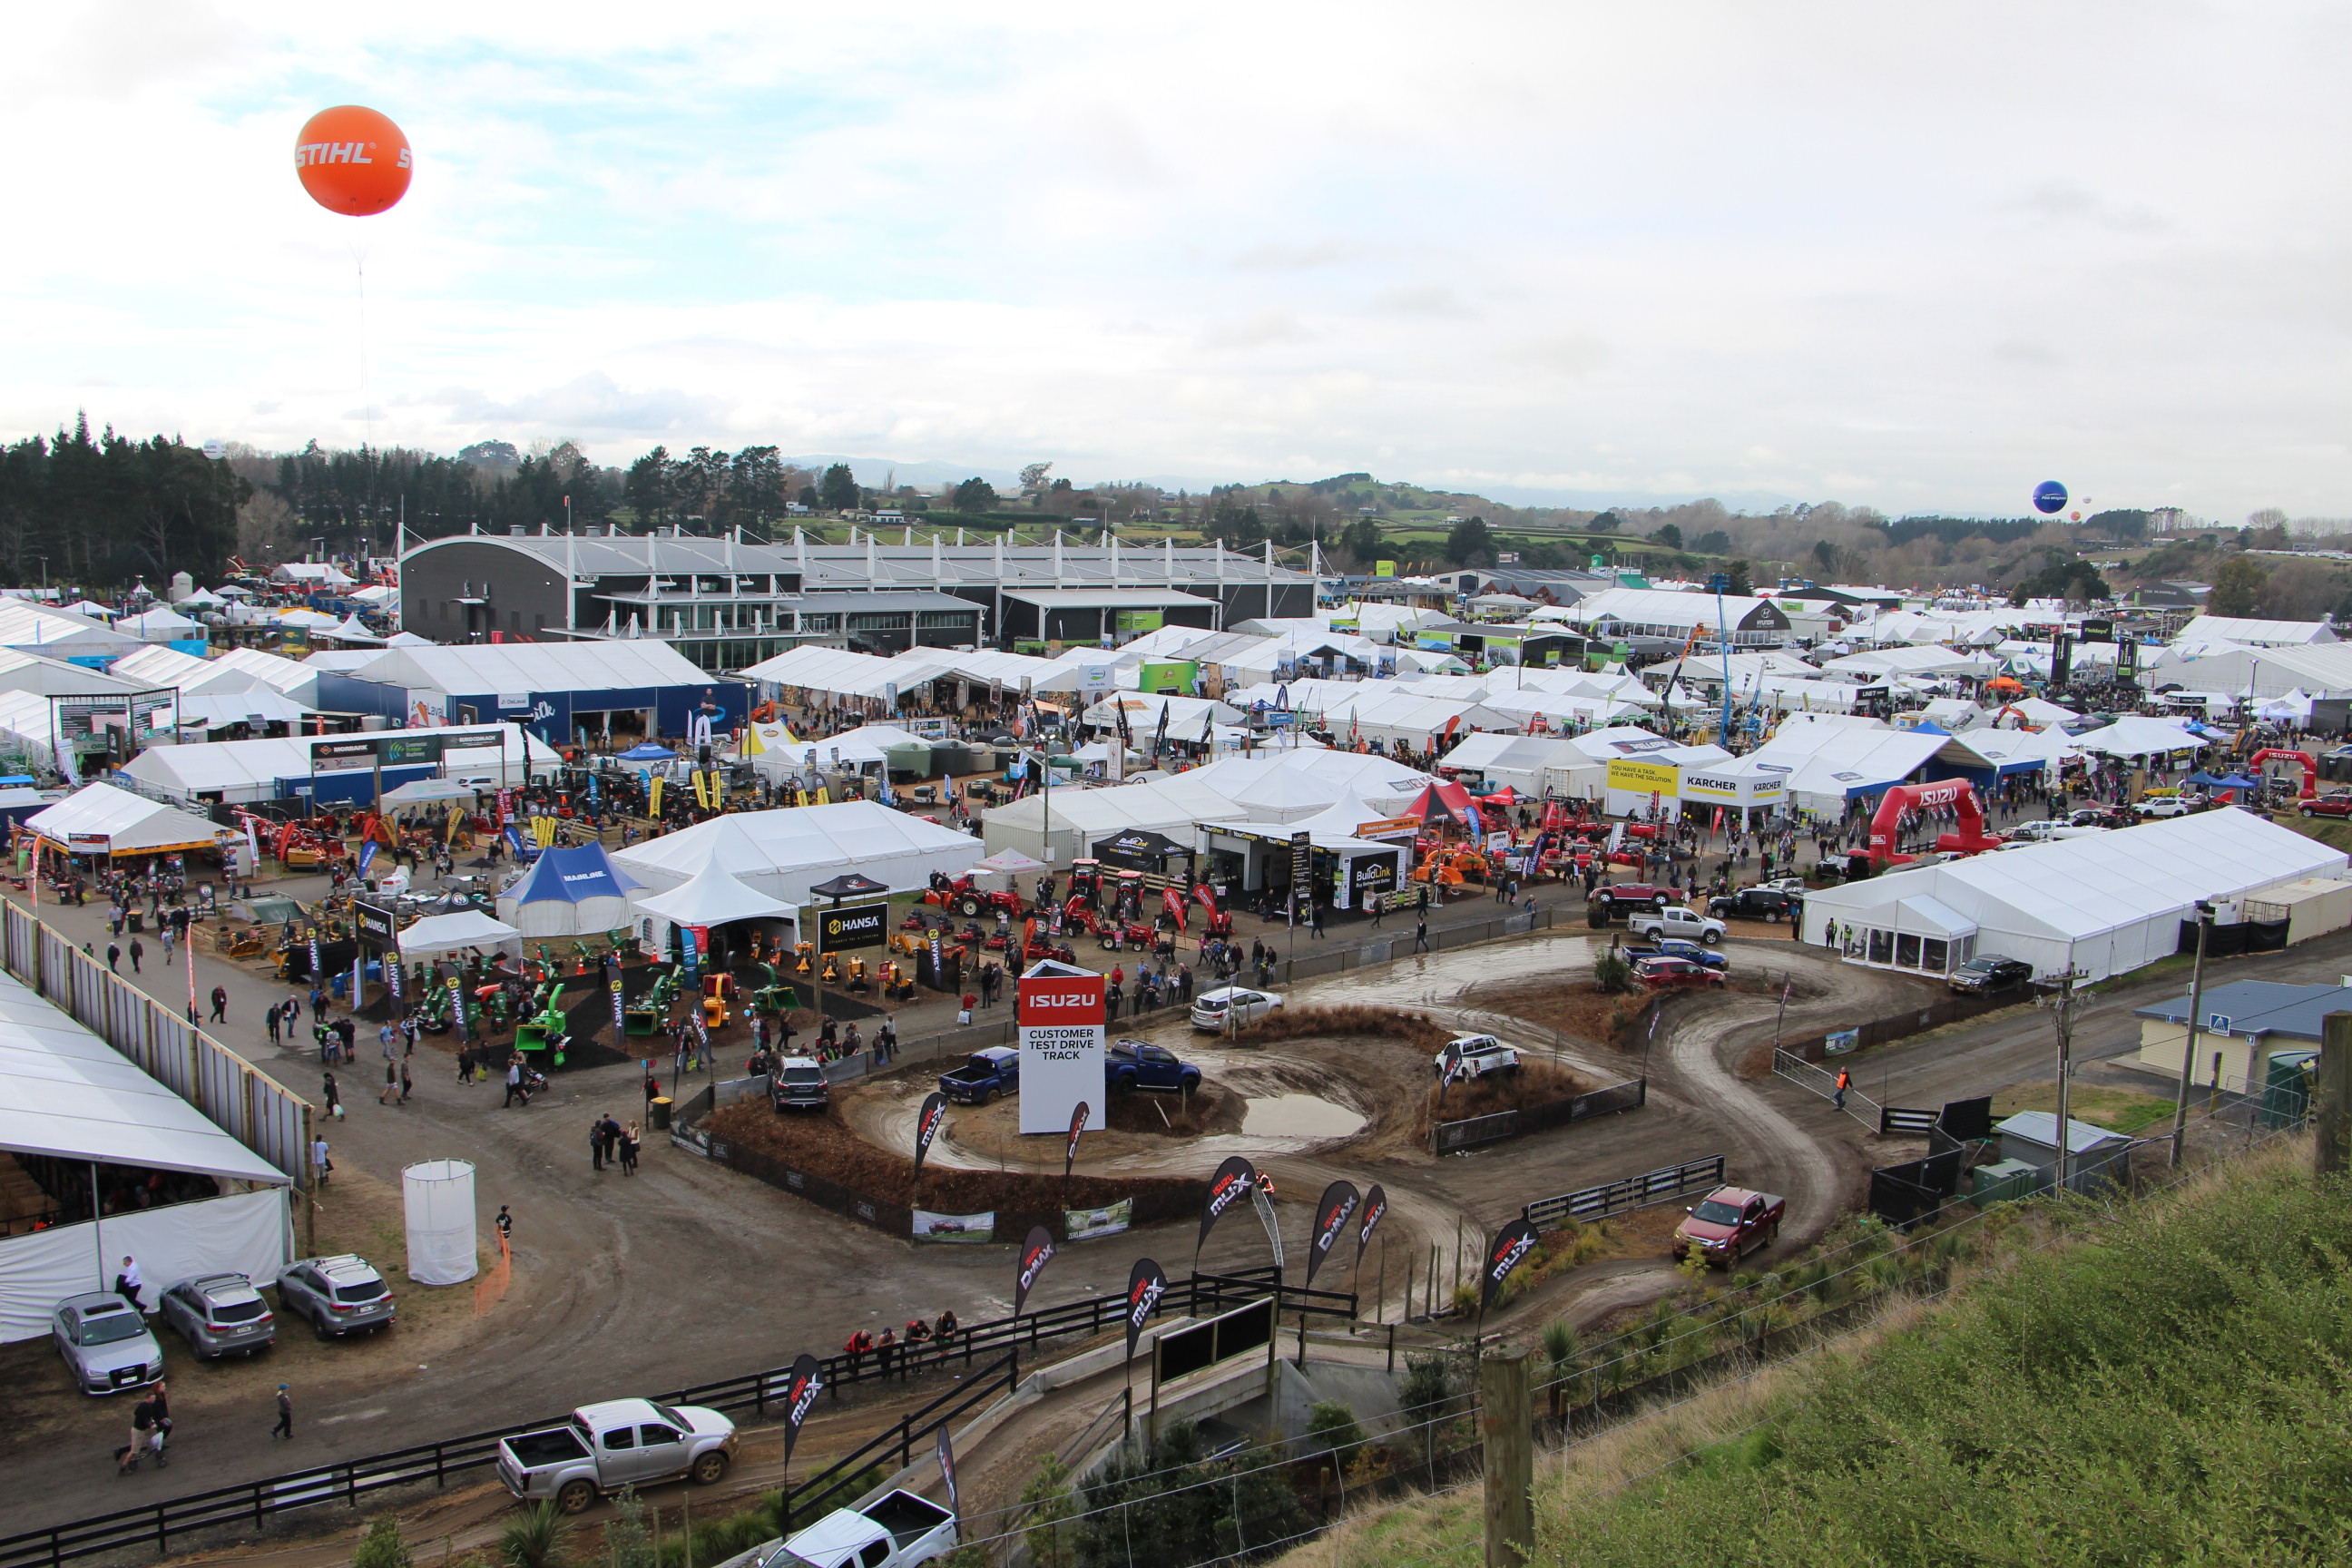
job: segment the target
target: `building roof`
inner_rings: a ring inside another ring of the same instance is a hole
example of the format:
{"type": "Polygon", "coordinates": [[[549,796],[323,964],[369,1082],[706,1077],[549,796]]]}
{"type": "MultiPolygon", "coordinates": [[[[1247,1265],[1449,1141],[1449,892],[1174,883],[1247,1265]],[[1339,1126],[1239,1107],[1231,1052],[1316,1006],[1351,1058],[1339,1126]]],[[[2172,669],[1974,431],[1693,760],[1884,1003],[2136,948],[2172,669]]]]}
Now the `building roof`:
{"type": "Polygon", "coordinates": [[[2279,621],[2200,614],[2188,622],[2178,635],[2178,640],[2191,642],[2222,641],[2242,645],[2278,647],[2334,643],[2339,640],[2327,621],[2279,621]]]}
{"type": "Polygon", "coordinates": [[[1188,607],[1220,608],[1220,601],[1174,589],[1130,587],[1101,587],[1083,589],[1006,589],[1003,597],[1045,608],[1188,607]]]}
{"type": "Polygon", "coordinates": [[[446,696],[715,685],[720,683],[662,641],[649,638],[540,644],[519,643],[392,648],[356,672],[361,678],[446,696]]]}
{"type": "Polygon", "coordinates": [[[121,1163],[278,1185],[289,1178],[84,1026],[12,976],[0,972],[0,1149],[85,1163],[121,1163]]]}
{"type": "MultiPolygon", "coordinates": [[[[2019,1111],[1996,1125],[1994,1131],[2054,1150],[2056,1146],[2057,1117],[2050,1111],[2019,1111]]],[[[2127,1144],[2132,1141],[2124,1134],[2068,1118],[2068,1142],[2070,1154],[2084,1152],[2116,1144],[2127,1144]]]]}
{"type": "MultiPolygon", "coordinates": [[[[301,736],[149,747],[117,772],[142,785],[179,793],[264,789],[274,794],[278,780],[307,778],[311,771],[311,742],[320,737],[301,736]]],[[[530,768],[533,773],[555,766],[561,761],[553,750],[535,736],[527,736],[530,768]]],[[[479,723],[409,730],[408,734],[480,732],[493,726],[479,723]]],[[[459,753],[469,758],[477,755],[494,771],[500,754],[511,761],[515,754],[510,745],[503,753],[485,748],[478,753],[459,753]]]]}
{"type": "Polygon", "coordinates": [[[226,832],[207,819],[102,783],[94,783],[26,819],[25,825],[53,843],[75,848],[74,838],[102,839],[107,852],[164,852],[213,846],[226,832]]]}
{"type": "MultiPolygon", "coordinates": [[[[2200,999],[2205,1028],[2217,1035],[2251,1038],[2267,1035],[2315,1042],[2321,1037],[2323,1019],[2330,1013],[2352,1010],[2352,987],[2259,981],[2241,981],[2205,989],[2200,999]]],[[[2184,994],[2135,1010],[2137,1016],[2184,1025],[2190,1019],[2189,994],[2184,994]]]]}
{"type": "Polygon", "coordinates": [[[812,886],[851,868],[899,890],[924,886],[931,870],[959,875],[986,853],[979,839],[868,800],[750,813],[730,813],[625,849],[613,858],[617,868],[657,893],[680,888],[711,864],[721,865],[744,886],[796,906],[809,903],[812,886]]]}

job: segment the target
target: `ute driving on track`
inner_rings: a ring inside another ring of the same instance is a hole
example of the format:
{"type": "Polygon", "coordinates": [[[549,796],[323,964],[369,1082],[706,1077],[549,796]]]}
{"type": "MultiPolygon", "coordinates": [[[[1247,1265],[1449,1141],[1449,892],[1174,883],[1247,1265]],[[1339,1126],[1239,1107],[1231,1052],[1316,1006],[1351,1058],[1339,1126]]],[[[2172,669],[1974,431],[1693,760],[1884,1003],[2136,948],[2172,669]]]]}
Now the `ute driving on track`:
{"type": "Polygon", "coordinates": [[[1199,1088],[1202,1077],[1198,1068],[1181,1061],[1174,1052],[1144,1041],[1122,1038],[1107,1050],[1105,1064],[1107,1087],[1112,1093],[1136,1089],[1169,1090],[1189,1095],[1199,1088]]]}
{"type": "Polygon", "coordinates": [[[1785,1210],[1785,1200],[1780,1196],[1727,1185],[1717,1189],[1686,1212],[1688,1216],[1675,1233],[1670,1255],[1679,1258],[1696,1253],[1710,1266],[1727,1267],[1750,1252],[1770,1245],[1776,1238],[1785,1210]]]}
{"type": "Polygon", "coordinates": [[[564,1425],[504,1438],[499,1445],[498,1473],[511,1495],[525,1501],[554,1501],[562,1513],[578,1514],[602,1495],[682,1476],[706,1486],[724,1478],[738,1443],[734,1423],[716,1410],[697,1406],[673,1406],[637,1397],[579,1406],[564,1425]]]}
{"type": "Polygon", "coordinates": [[[1020,1059],[1018,1049],[1000,1046],[971,1054],[964,1065],[941,1075],[938,1080],[940,1092],[952,1103],[986,1105],[999,1093],[1017,1093],[1020,1059]]]}
{"type": "Polygon", "coordinates": [[[1521,1060],[1516,1048],[1489,1035],[1461,1036],[1450,1041],[1433,1058],[1434,1068],[1443,1075],[1452,1067],[1457,1079],[1473,1079],[1491,1074],[1516,1074],[1521,1060]]]}
{"type": "Polygon", "coordinates": [[[741,1562],[749,1568],[917,1568],[956,1549],[959,1521],[954,1513],[907,1490],[896,1489],[861,1510],[836,1510],[794,1535],[762,1545],[741,1562]]]}

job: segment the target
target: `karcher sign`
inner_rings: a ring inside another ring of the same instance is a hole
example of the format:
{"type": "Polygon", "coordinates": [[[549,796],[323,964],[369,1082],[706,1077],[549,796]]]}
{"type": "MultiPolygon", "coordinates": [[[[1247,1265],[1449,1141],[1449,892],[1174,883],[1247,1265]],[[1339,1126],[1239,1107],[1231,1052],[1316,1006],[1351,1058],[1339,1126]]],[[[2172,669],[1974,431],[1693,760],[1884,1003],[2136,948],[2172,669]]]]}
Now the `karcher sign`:
{"type": "Polygon", "coordinates": [[[1685,773],[1681,780],[1682,796],[1686,799],[1749,805],[1780,802],[1785,797],[1785,780],[1779,778],[1759,778],[1714,777],[1702,773],[1685,773]]]}
{"type": "Polygon", "coordinates": [[[1675,764],[1649,763],[1618,759],[1608,763],[1607,784],[1609,789],[1646,795],[1654,793],[1663,799],[1677,797],[1681,772],[1675,764]]]}

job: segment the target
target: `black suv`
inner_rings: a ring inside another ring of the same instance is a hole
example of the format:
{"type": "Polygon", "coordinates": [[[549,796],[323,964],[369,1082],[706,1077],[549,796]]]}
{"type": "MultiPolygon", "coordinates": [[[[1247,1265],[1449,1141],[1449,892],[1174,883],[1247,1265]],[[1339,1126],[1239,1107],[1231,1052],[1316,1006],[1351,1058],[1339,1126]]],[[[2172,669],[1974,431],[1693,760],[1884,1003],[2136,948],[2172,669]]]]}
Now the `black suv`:
{"type": "Polygon", "coordinates": [[[1718,896],[1710,900],[1707,913],[1718,918],[1731,917],[1759,920],[1770,923],[1801,919],[1804,902],[1801,896],[1780,889],[1760,888],[1746,888],[1727,895],[1718,896]]]}
{"type": "Polygon", "coordinates": [[[2033,967],[2028,963],[1998,955],[1980,955],[1963,963],[1949,977],[1949,987],[1956,992],[1975,993],[1991,993],[2024,985],[2033,978],[2033,967]]]}

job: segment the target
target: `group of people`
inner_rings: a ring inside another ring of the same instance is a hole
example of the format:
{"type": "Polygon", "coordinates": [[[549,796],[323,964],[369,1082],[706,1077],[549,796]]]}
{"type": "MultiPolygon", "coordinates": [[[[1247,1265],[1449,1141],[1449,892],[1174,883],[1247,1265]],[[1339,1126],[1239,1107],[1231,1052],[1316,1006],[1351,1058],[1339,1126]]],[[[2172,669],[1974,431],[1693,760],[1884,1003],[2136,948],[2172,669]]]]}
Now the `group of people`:
{"type": "Polygon", "coordinates": [[[590,1132],[592,1169],[601,1173],[609,1165],[617,1166],[625,1177],[636,1174],[642,1138],[639,1123],[632,1121],[625,1128],[609,1114],[600,1114],[592,1122],[590,1132]]]}
{"type": "Polygon", "coordinates": [[[849,1380],[858,1378],[864,1358],[870,1353],[877,1358],[878,1374],[886,1380],[895,1375],[911,1375],[928,1348],[935,1360],[945,1360],[951,1352],[961,1326],[955,1313],[950,1310],[942,1311],[932,1324],[919,1318],[910,1319],[900,1331],[886,1326],[878,1336],[862,1328],[850,1335],[842,1349],[849,1363],[849,1380]]]}

